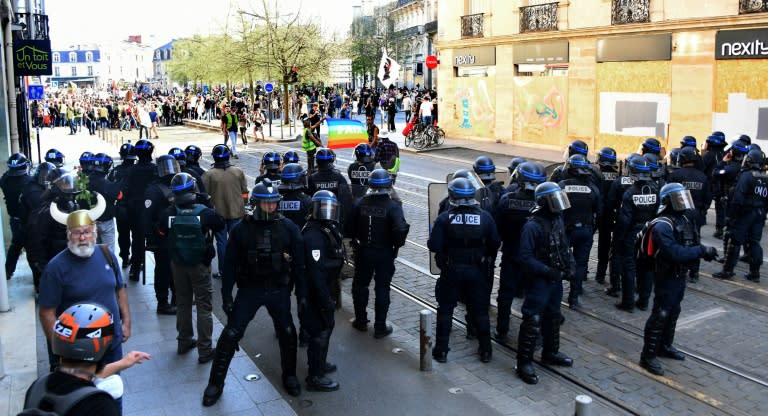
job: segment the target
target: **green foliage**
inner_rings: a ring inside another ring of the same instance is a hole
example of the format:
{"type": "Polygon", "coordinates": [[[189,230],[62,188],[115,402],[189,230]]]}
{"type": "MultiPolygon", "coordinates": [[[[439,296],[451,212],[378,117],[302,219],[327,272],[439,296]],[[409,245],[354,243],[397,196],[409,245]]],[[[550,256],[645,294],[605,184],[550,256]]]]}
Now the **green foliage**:
{"type": "Polygon", "coordinates": [[[79,205],[83,206],[84,205],[88,207],[85,209],[90,209],[92,204],[92,193],[88,190],[89,182],[89,178],[84,172],[80,171],[77,174],[76,180],[75,182],[78,192],[75,197],[76,201],[84,201],[79,205]]]}

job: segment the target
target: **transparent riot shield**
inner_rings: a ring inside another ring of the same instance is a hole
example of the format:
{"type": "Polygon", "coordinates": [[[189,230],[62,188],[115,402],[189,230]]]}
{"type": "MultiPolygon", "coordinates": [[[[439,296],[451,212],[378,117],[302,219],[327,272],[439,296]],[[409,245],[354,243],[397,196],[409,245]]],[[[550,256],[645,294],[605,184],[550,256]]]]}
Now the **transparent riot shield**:
{"type": "MultiPolygon", "coordinates": [[[[429,226],[429,232],[431,233],[433,225],[439,213],[439,205],[442,200],[448,196],[447,183],[430,183],[428,186],[428,204],[429,226]]],[[[437,266],[434,253],[430,251],[430,273],[436,275],[440,274],[440,268],[437,266]]]]}

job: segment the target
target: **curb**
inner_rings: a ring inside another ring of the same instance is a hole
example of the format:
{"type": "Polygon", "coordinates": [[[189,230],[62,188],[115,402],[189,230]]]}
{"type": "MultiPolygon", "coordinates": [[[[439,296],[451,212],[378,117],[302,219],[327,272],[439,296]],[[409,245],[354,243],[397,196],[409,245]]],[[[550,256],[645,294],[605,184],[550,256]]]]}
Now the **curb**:
{"type": "MultiPolygon", "coordinates": [[[[219,127],[204,123],[196,122],[197,121],[184,120],[182,125],[189,127],[200,129],[215,131],[219,131],[221,129],[219,127]]],[[[265,136],[265,142],[276,143],[285,143],[297,141],[297,137],[289,137],[282,139],[277,138],[272,136],[265,136]]],[[[246,133],[246,138],[254,138],[250,133],[246,133]]]]}

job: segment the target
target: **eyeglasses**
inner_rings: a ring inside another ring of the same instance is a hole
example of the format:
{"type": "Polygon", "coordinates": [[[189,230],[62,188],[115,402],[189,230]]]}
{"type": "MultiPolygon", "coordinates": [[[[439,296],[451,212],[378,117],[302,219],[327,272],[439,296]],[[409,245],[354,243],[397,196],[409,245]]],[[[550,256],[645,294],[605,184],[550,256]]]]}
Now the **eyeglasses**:
{"type": "Polygon", "coordinates": [[[92,229],[87,229],[89,230],[81,231],[69,231],[69,235],[72,237],[78,238],[78,239],[82,237],[88,238],[93,237],[94,233],[92,229]]]}

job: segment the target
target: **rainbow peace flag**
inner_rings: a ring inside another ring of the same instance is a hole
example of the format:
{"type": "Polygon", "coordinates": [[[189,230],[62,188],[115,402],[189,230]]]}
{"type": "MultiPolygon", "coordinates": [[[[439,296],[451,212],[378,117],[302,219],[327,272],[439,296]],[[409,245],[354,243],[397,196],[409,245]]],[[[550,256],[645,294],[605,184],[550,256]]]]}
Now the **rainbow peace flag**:
{"type": "Polygon", "coordinates": [[[327,118],[326,121],[328,125],[328,140],[327,147],[331,149],[353,148],[358,144],[368,142],[368,135],[365,127],[360,121],[347,119],[339,119],[327,118]]]}

